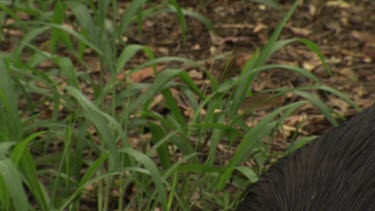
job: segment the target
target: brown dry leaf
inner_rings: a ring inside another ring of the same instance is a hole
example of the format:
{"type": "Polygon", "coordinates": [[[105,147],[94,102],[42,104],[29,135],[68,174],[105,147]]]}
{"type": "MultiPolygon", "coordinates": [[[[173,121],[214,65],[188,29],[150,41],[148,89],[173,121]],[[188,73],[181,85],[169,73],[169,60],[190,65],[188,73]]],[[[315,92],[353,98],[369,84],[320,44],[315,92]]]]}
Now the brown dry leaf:
{"type": "Polygon", "coordinates": [[[304,68],[309,71],[310,71],[316,68],[321,65],[321,62],[319,58],[314,52],[303,50],[298,50],[298,53],[306,58],[304,62],[302,63],[303,67],[304,68]]]}
{"type": "MultiPolygon", "coordinates": [[[[130,78],[135,82],[140,82],[147,78],[151,78],[155,77],[154,72],[154,68],[152,67],[147,67],[134,73],[130,75],[130,78]]],[[[163,65],[159,65],[161,66],[156,66],[156,72],[158,73],[164,69],[165,69],[165,66],[163,65]]]]}
{"type": "Polygon", "coordinates": [[[254,26],[253,32],[256,33],[264,29],[267,29],[269,27],[267,25],[260,22],[259,21],[255,27],[254,26]]]}
{"type": "Polygon", "coordinates": [[[306,28],[294,27],[288,27],[288,29],[289,29],[295,34],[301,36],[307,36],[311,34],[312,32],[312,30],[306,28]]]}
{"type": "Polygon", "coordinates": [[[339,73],[346,77],[348,79],[352,81],[357,82],[359,78],[359,76],[351,69],[353,68],[346,67],[342,68],[340,71],[339,69],[339,73]]]}
{"type": "Polygon", "coordinates": [[[91,70],[90,72],[92,73],[96,73],[100,72],[101,65],[100,61],[97,57],[93,56],[86,56],[85,55],[84,60],[88,66],[89,66],[91,70]]]}
{"type": "Polygon", "coordinates": [[[316,14],[317,8],[315,5],[310,4],[308,5],[309,13],[312,17],[313,16],[316,14]]]}
{"type": "Polygon", "coordinates": [[[153,99],[153,101],[150,106],[152,108],[156,106],[157,105],[158,105],[164,100],[163,95],[160,94],[156,95],[153,99]]]}
{"type": "Polygon", "coordinates": [[[334,0],[336,1],[328,1],[326,4],[327,6],[336,7],[344,9],[346,9],[350,8],[351,5],[349,3],[342,1],[338,1],[334,0]]]}
{"type": "Polygon", "coordinates": [[[203,79],[203,73],[194,69],[188,72],[189,76],[193,79],[199,80],[203,79]]]}
{"type": "Polygon", "coordinates": [[[230,29],[241,29],[250,28],[254,28],[254,25],[245,23],[238,24],[234,24],[230,23],[232,24],[223,24],[217,25],[216,29],[217,28],[230,29]]]}
{"type": "MultiPolygon", "coordinates": [[[[130,79],[134,82],[140,82],[148,78],[153,78],[155,77],[154,72],[154,68],[152,67],[147,67],[131,74],[130,77],[130,79]]],[[[122,80],[125,78],[126,74],[124,71],[116,76],[116,79],[117,81],[122,80]]],[[[160,66],[156,66],[156,72],[158,73],[162,71],[167,66],[163,65],[158,65],[160,66]]]]}
{"type": "Polygon", "coordinates": [[[209,32],[210,40],[213,45],[217,45],[219,46],[223,44],[223,38],[216,34],[217,33],[209,32]]]}
{"type": "Polygon", "coordinates": [[[330,99],[329,97],[328,104],[333,107],[334,107],[339,110],[339,113],[347,113],[347,111],[348,111],[350,107],[347,103],[342,100],[337,98],[331,97],[330,99]]]}
{"type": "Polygon", "coordinates": [[[251,58],[251,55],[245,54],[243,55],[239,55],[235,60],[235,66],[240,69],[242,69],[250,58],[251,58]]]}
{"type": "Polygon", "coordinates": [[[369,43],[367,42],[374,43],[375,43],[375,35],[371,34],[367,32],[362,31],[358,31],[354,30],[355,31],[351,31],[353,32],[351,33],[353,37],[362,42],[369,43]]]}
{"type": "Polygon", "coordinates": [[[56,67],[56,64],[49,60],[46,60],[42,62],[38,65],[38,68],[45,69],[51,69],[56,67]]]}
{"type": "Polygon", "coordinates": [[[200,44],[196,44],[194,45],[193,45],[191,49],[194,50],[200,50],[201,48],[200,44]]]}
{"type": "Polygon", "coordinates": [[[373,43],[366,43],[363,48],[363,52],[368,56],[373,59],[375,59],[375,42],[373,43]]]}

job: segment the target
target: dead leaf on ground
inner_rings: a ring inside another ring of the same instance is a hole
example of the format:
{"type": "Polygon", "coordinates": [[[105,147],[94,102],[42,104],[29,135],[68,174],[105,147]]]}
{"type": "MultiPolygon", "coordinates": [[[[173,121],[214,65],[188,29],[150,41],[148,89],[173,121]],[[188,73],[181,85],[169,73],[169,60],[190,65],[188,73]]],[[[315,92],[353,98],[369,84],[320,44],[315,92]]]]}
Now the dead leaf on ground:
{"type": "MultiPolygon", "coordinates": [[[[129,76],[132,81],[135,82],[140,82],[148,78],[153,78],[155,77],[154,72],[154,67],[150,66],[151,67],[147,67],[133,73],[129,76]]],[[[116,78],[117,81],[123,80],[126,76],[127,75],[125,72],[121,72],[123,73],[118,74],[116,78]]],[[[158,67],[157,65],[155,69],[157,73],[158,73],[165,69],[166,66],[164,65],[159,65],[158,67]]]]}

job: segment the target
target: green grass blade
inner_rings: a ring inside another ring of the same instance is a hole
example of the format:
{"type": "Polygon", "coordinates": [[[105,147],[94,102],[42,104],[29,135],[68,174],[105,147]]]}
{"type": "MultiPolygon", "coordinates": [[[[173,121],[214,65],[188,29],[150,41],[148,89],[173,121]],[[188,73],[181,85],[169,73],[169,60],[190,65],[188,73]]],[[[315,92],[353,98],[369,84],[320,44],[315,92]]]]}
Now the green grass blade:
{"type": "MultiPolygon", "coordinates": [[[[120,124],[113,117],[101,110],[92,102],[77,89],[73,87],[68,86],[66,88],[69,93],[73,95],[80,104],[87,112],[87,116],[92,120],[94,124],[98,123],[97,121],[99,117],[103,122],[99,124],[102,127],[103,131],[110,131],[109,126],[110,125],[115,129],[126,146],[130,146],[130,145],[127,140],[127,136],[124,132],[120,124]],[[108,126],[106,123],[107,121],[109,124],[108,126]],[[104,129],[104,128],[108,128],[109,129],[104,129]]],[[[114,136],[112,135],[108,135],[111,133],[104,133],[106,134],[113,138],[114,136]]],[[[115,139],[110,140],[115,142],[115,139]]]]}
{"type": "Polygon", "coordinates": [[[284,88],[270,89],[261,91],[261,93],[272,93],[277,92],[281,94],[285,94],[286,93],[300,90],[300,91],[319,90],[325,91],[333,94],[337,96],[345,101],[359,112],[361,110],[358,106],[358,105],[353,102],[348,96],[336,89],[323,85],[319,85],[317,86],[307,86],[292,88],[284,88]]]}
{"type": "Polygon", "coordinates": [[[28,150],[24,150],[24,152],[22,158],[21,158],[18,166],[21,172],[22,170],[23,180],[26,184],[28,188],[32,193],[42,210],[49,210],[50,199],[47,192],[45,188],[40,181],[38,177],[38,175],[36,167],[34,160],[32,156],[28,150]]]}
{"type": "Polygon", "coordinates": [[[147,47],[144,46],[135,44],[130,44],[132,45],[125,46],[127,47],[123,50],[118,58],[117,63],[117,72],[121,72],[120,71],[131,58],[139,51],[147,47]]]}
{"type": "Polygon", "coordinates": [[[200,14],[193,11],[185,10],[187,9],[182,9],[183,14],[187,16],[191,17],[201,22],[208,30],[212,30],[213,28],[213,24],[211,20],[207,18],[200,14]]]}
{"type": "Polygon", "coordinates": [[[80,87],[77,75],[77,72],[73,64],[69,58],[56,58],[55,60],[57,65],[59,66],[63,74],[67,79],[69,85],[75,87],[75,88],[79,88],[80,87]]]}
{"type": "Polygon", "coordinates": [[[322,53],[319,48],[317,44],[316,44],[312,41],[307,39],[301,38],[299,38],[298,41],[303,43],[318,56],[322,63],[324,68],[331,77],[333,74],[326,62],[322,53]]]}
{"type": "Polygon", "coordinates": [[[257,175],[250,167],[246,166],[238,166],[237,168],[236,166],[236,170],[243,174],[244,175],[245,175],[248,180],[252,183],[256,182],[259,179],[257,175]]]}
{"type": "Polygon", "coordinates": [[[298,150],[300,148],[306,144],[310,142],[316,138],[316,136],[312,136],[310,137],[305,137],[293,142],[289,145],[287,149],[283,154],[283,156],[287,156],[291,153],[298,150]]]}
{"type": "Polygon", "coordinates": [[[276,42],[272,48],[270,53],[271,55],[280,49],[294,42],[300,42],[307,46],[308,48],[316,54],[322,63],[323,66],[327,73],[331,76],[333,75],[333,74],[326,62],[322,53],[317,44],[310,40],[302,38],[290,38],[292,39],[281,40],[276,42]]]}
{"type": "Polygon", "coordinates": [[[120,161],[120,157],[118,153],[117,142],[117,133],[121,137],[123,142],[128,146],[129,146],[126,135],[123,131],[119,123],[112,117],[108,114],[99,109],[96,105],[84,96],[80,91],[75,88],[68,86],[66,89],[79,103],[83,108],[84,110],[83,116],[91,122],[96,128],[101,136],[101,140],[106,149],[109,150],[110,154],[109,160],[109,164],[110,172],[117,168],[121,165],[120,161]]]}
{"type": "Polygon", "coordinates": [[[100,48],[99,45],[101,42],[100,38],[101,38],[98,26],[94,23],[94,20],[93,20],[89,10],[88,9],[84,4],[76,2],[71,1],[66,3],[73,12],[78,21],[87,34],[87,36],[92,43],[100,48]]]}
{"type": "Polygon", "coordinates": [[[180,126],[179,128],[185,128],[186,126],[186,121],[177,104],[177,102],[173,96],[172,93],[169,89],[166,89],[161,92],[163,95],[166,101],[167,107],[171,110],[172,114],[176,119],[180,126]]]}
{"type": "Polygon", "coordinates": [[[334,127],[338,126],[338,122],[336,120],[332,115],[332,111],[322,100],[315,96],[310,93],[302,91],[297,90],[292,92],[308,100],[317,107],[319,108],[319,109],[324,115],[331,123],[334,127]]]}
{"type": "Polygon", "coordinates": [[[272,49],[274,46],[280,35],[283,28],[292,15],[294,11],[298,5],[298,1],[295,1],[291,7],[288,12],[283,18],[281,22],[276,28],[269,39],[264,47],[261,51],[256,61],[256,67],[263,65],[266,61],[271,55],[272,49]]]}
{"type": "Polygon", "coordinates": [[[28,24],[39,25],[44,25],[48,26],[52,28],[59,29],[71,35],[81,42],[88,46],[100,55],[103,55],[103,53],[101,49],[94,43],[84,37],[84,36],[77,32],[71,29],[70,29],[63,25],[56,24],[45,22],[36,22],[29,21],[31,22],[27,22],[28,24]]]}
{"type": "Polygon", "coordinates": [[[256,149],[257,142],[258,142],[266,135],[267,135],[265,131],[269,130],[268,126],[272,120],[276,118],[276,116],[285,111],[285,110],[289,110],[293,111],[302,105],[306,104],[306,101],[302,101],[293,103],[277,109],[272,112],[262,119],[259,123],[249,130],[237,148],[237,150],[234,155],[232,159],[227,166],[225,171],[220,178],[219,184],[218,185],[218,189],[221,190],[225,187],[226,183],[231,176],[237,165],[241,162],[244,157],[248,155],[250,151],[256,149]]]}
{"type": "Polygon", "coordinates": [[[160,200],[163,210],[167,210],[168,201],[167,198],[167,194],[165,188],[163,184],[163,180],[159,171],[157,167],[153,161],[151,159],[140,152],[132,149],[130,148],[126,148],[119,150],[135,158],[139,163],[143,164],[148,171],[149,171],[153,181],[155,185],[156,191],[158,192],[160,200]]]}
{"type": "Polygon", "coordinates": [[[11,157],[11,158],[15,165],[18,165],[22,157],[27,149],[29,143],[37,137],[40,136],[46,132],[44,131],[39,131],[41,132],[37,132],[30,135],[20,142],[16,144],[16,145],[12,152],[11,157]]]}
{"type": "Polygon", "coordinates": [[[179,76],[188,86],[192,92],[193,91],[196,94],[202,99],[205,99],[206,97],[201,91],[195,84],[193,79],[191,78],[187,72],[184,71],[180,73],[179,76]]]}
{"type": "Polygon", "coordinates": [[[119,33],[120,34],[115,37],[121,37],[127,30],[127,29],[131,22],[133,17],[137,14],[138,11],[147,0],[132,0],[130,4],[126,9],[120,20],[119,33]]]}
{"type": "Polygon", "coordinates": [[[99,157],[99,158],[95,160],[95,162],[91,164],[89,168],[85,173],[81,180],[80,179],[79,187],[85,186],[83,185],[89,181],[89,180],[99,168],[104,162],[108,158],[109,154],[104,154],[99,157]]]}
{"type": "Polygon", "coordinates": [[[10,197],[13,203],[12,203],[15,210],[25,211],[29,210],[29,205],[26,194],[23,188],[20,175],[19,174],[16,167],[10,159],[6,159],[4,160],[0,160],[0,179],[3,181],[7,188],[7,190],[1,190],[6,192],[0,193],[1,195],[8,191],[10,195],[10,197]]]}
{"type": "Polygon", "coordinates": [[[161,89],[162,91],[164,87],[167,82],[168,82],[172,79],[178,76],[178,74],[183,71],[182,70],[172,69],[167,69],[163,71],[156,77],[156,78],[154,83],[147,89],[147,91],[142,94],[129,105],[128,113],[133,113],[138,109],[144,105],[146,101],[150,100],[154,95],[160,92],[161,89]]]}
{"type": "Polygon", "coordinates": [[[184,44],[186,44],[186,35],[187,27],[185,17],[182,10],[177,1],[178,0],[169,0],[171,5],[175,10],[177,14],[178,19],[181,27],[183,39],[184,44]]]}
{"type": "Polygon", "coordinates": [[[90,180],[89,180],[104,162],[108,157],[108,154],[103,154],[91,164],[89,168],[81,179],[76,191],[72,194],[71,195],[58,210],[62,210],[60,211],[66,210],[65,208],[70,205],[72,201],[81,194],[84,188],[88,185],[94,182],[109,176],[115,175],[116,173],[105,174],[95,178],[90,182],[90,180]]]}
{"type": "Polygon", "coordinates": [[[271,56],[276,42],[280,35],[282,30],[286,23],[289,19],[298,5],[298,1],[295,1],[291,8],[285,16],[281,22],[276,28],[269,39],[264,47],[259,53],[257,52],[252,56],[251,60],[247,62],[247,63],[243,69],[243,71],[240,76],[241,80],[239,80],[239,85],[236,89],[233,95],[233,101],[230,110],[231,115],[237,112],[238,109],[241,105],[247,93],[250,92],[251,94],[251,87],[252,83],[256,76],[256,72],[253,72],[253,69],[264,65],[267,59],[271,56]]]}
{"type": "MultiPolygon", "coordinates": [[[[57,49],[58,49],[58,45],[60,42],[70,50],[73,50],[73,44],[70,39],[68,35],[61,30],[60,29],[52,28],[51,31],[51,37],[50,44],[52,53],[56,53],[57,49]]],[[[53,12],[52,23],[60,25],[64,23],[66,6],[65,4],[59,1],[56,4],[53,12]]]]}
{"type": "Polygon", "coordinates": [[[22,53],[24,48],[25,48],[27,44],[31,44],[32,40],[36,39],[40,34],[45,33],[49,28],[48,26],[44,26],[42,27],[36,27],[28,32],[23,38],[15,51],[14,56],[16,58],[20,57],[22,53]]]}
{"type": "Polygon", "coordinates": [[[21,121],[18,110],[18,96],[13,86],[11,76],[7,65],[4,58],[0,58],[0,115],[0,132],[4,134],[4,136],[8,137],[10,141],[15,141],[17,142],[22,140],[23,129],[21,121]]]}
{"type": "Polygon", "coordinates": [[[254,69],[254,72],[258,72],[271,69],[284,69],[286,70],[295,72],[318,83],[320,83],[321,82],[319,78],[318,78],[313,74],[306,70],[302,68],[289,65],[275,64],[272,64],[268,65],[264,65],[260,67],[254,69]]]}
{"type": "MultiPolygon", "coordinates": [[[[157,148],[158,156],[162,165],[165,169],[167,169],[172,165],[171,160],[171,156],[169,152],[168,145],[168,144],[164,142],[157,148]]],[[[165,136],[165,135],[161,127],[158,125],[154,123],[150,122],[148,126],[152,135],[152,141],[156,144],[161,141],[165,136]]]]}
{"type": "Polygon", "coordinates": [[[16,144],[16,142],[6,141],[2,142],[0,139],[0,160],[2,160],[8,158],[9,153],[11,148],[16,144]]]}

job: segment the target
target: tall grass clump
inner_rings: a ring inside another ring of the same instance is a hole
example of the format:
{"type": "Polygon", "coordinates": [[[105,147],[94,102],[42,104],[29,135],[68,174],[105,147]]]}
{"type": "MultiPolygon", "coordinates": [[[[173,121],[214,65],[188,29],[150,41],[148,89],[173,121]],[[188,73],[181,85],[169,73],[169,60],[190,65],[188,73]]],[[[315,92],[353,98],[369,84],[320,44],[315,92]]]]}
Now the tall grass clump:
{"type": "MultiPolygon", "coordinates": [[[[210,91],[203,92],[183,69],[167,68],[161,72],[157,72],[157,64],[174,62],[202,68],[199,62],[179,57],[156,57],[151,49],[144,45],[127,43],[124,39],[130,27],[140,25],[144,19],[166,12],[176,13],[185,41],[187,28],[185,17],[190,16],[210,28],[212,23],[201,15],[181,8],[177,1],[173,0],[158,4],[149,3],[145,0],[134,0],[124,5],[116,1],[27,1],[0,2],[3,27],[21,34],[14,48],[0,54],[0,210],[156,210],[186,210],[197,208],[204,210],[232,208],[237,195],[223,190],[230,185],[236,187],[246,179],[256,182],[258,173],[241,163],[251,155],[261,167],[269,158],[269,150],[263,140],[274,135],[282,121],[304,104],[313,103],[333,125],[337,124],[330,108],[310,91],[319,90],[335,95],[354,105],[347,97],[337,90],[323,85],[317,77],[304,69],[292,66],[266,63],[267,59],[289,43],[299,42],[305,45],[318,55],[327,71],[331,73],[318,47],[310,40],[295,38],[279,41],[281,30],[296,8],[296,2],[275,30],[267,44],[255,53],[242,70],[240,76],[227,79],[220,84],[214,76],[210,76],[210,91]],[[302,99],[274,110],[254,126],[246,124],[252,113],[252,108],[238,112],[244,100],[252,95],[252,85],[258,73],[277,68],[295,72],[313,81],[316,85],[307,87],[287,88],[261,91],[276,97],[290,92],[302,99]],[[146,67],[154,68],[155,79],[151,82],[132,82],[126,77],[146,67]],[[179,90],[194,112],[190,119],[182,113],[172,90],[179,90]],[[168,111],[165,115],[151,109],[155,96],[162,96],[161,105],[168,111]],[[130,65],[131,59],[139,54],[144,55],[148,60],[137,66],[130,65]],[[230,157],[225,157],[217,149],[224,144],[228,149],[230,157]],[[125,79],[118,80],[119,73],[125,75],[125,79]],[[88,58],[95,58],[95,65],[89,62],[88,58]]],[[[290,152],[309,139],[302,139],[292,146],[290,152]]],[[[8,39],[10,35],[2,34],[3,39],[8,39]]]]}

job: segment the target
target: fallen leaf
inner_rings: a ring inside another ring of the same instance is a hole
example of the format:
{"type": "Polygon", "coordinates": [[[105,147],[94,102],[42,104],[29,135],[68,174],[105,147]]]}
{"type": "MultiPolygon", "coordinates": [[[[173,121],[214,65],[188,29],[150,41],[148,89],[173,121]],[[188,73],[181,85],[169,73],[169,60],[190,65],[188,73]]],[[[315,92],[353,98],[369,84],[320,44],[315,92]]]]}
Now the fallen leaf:
{"type": "MultiPolygon", "coordinates": [[[[130,79],[134,82],[140,82],[148,78],[153,78],[155,77],[154,72],[154,67],[150,66],[152,67],[147,67],[135,72],[131,74],[130,75],[130,79]]],[[[123,73],[118,74],[116,78],[117,81],[122,80],[126,77],[126,73],[125,72],[121,72],[123,73]]],[[[165,69],[165,66],[163,65],[159,65],[161,66],[156,66],[156,72],[158,73],[164,69],[165,69]]]]}
{"type": "Polygon", "coordinates": [[[357,82],[359,78],[359,77],[351,68],[347,67],[343,68],[338,72],[343,75],[348,79],[352,81],[357,82]]]}

